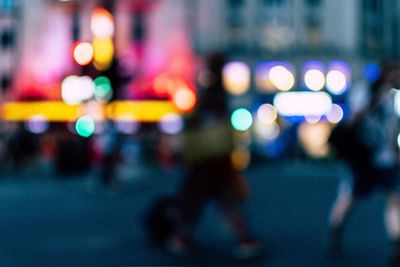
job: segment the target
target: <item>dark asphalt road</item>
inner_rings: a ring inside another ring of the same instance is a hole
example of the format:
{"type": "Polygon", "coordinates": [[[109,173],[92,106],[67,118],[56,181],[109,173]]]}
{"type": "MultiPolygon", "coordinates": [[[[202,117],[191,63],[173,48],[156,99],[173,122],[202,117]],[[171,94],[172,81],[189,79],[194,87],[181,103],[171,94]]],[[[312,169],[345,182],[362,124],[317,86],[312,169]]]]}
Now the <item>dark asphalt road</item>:
{"type": "Polygon", "coordinates": [[[186,258],[180,259],[149,246],[138,221],[146,206],[152,198],[162,192],[171,191],[176,183],[176,175],[156,172],[141,173],[132,178],[115,194],[95,187],[91,177],[85,177],[63,180],[40,174],[31,175],[3,174],[0,183],[0,267],[17,266],[158,266],[265,266],[276,267],[299,266],[337,266],[372,267],[385,266],[389,255],[390,249],[383,226],[383,197],[378,195],[364,201],[354,213],[345,235],[346,253],[342,258],[334,260],[328,258],[325,245],[326,237],[327,215],[335,194],[338,170],[338,165],[334,163],[318,163],[302,162],[297,164],[291,163],[266,165],[254,167],[248,171],[247,175],[253,190],[251,199],[247,208],[255,232],[265,241],[268,248],[268,255],[256,261],[240,262],[233,260],[230,254],[235,242],[227,231],[223,230],[216,208],[212,205],[207,209],[196,233],[197,246],[186,258]]]}

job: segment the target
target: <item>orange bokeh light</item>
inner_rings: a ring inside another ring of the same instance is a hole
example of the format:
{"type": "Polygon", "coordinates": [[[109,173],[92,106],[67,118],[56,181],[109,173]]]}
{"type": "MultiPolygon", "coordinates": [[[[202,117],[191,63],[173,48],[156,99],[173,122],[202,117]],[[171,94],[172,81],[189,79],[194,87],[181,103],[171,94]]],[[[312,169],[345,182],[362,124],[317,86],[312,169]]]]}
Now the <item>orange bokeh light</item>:
{"type": "Polygon", "coordinates": [[[196,94],[191,90],[189,88],[183,87],[184,88],[177,89],[174,93],[172,99],[172,100],[175,105],[177,109],[183,112],[188,112],[194,109],[195,105],[196,105],[197,99],[196,94]]]}
{"type": "Polygon", "coordinates": [[[86,42],[80,42],[74,46],[73,53],[73,57],[76,62],[80,65],[85,66],[83,65],[87,65],[93,60],[94,52],[93,47],[90,43],[86,42]]]}

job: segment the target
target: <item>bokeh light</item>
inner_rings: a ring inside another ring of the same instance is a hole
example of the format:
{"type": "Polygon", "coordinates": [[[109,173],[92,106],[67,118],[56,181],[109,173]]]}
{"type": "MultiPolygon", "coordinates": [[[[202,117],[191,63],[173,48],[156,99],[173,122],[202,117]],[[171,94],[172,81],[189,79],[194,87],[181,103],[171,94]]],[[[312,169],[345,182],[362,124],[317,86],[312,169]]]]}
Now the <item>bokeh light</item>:
{"type": "Polygon", "coordinates": [[[93,81],[90,77],[86,76],[81,77],[73,75],[66,77],[63,81],[61,87],[61,95],[62,99],[66,104],[73,105],[78,104],[93,97],[94,91],[94,85],[93,81]]]}
{"type": "Polygon", "coordinates": [[[275,140],[279,135],[280,133],[280,127],[278,123],[276,122],[269,123],[265,123],[261,121],[256,121],[254,125],[256,137],[262,142],[271,141],[275,140]]]}
{"type": "Polygon", "coordinates": [[[94,52],[92,44],[91,44],[87,42],[80,42],[74,47],[73,51],[73,55],[74,59],[78,64],[83,66],[86,65],[87,65],[93,60],[94,52]]]}
{"type": "Polygon", "coordinates": [[[183,127],[183,120],[181,116],[177,114],[171,113],[173,114],[168,114],[163,117],[159,123],[158,126],[161,132],[163,133],[172,135],[177,134],[182,131],[183,127]]]}
{"type": "Polygon", "coordinates": [[[117,130],[122,133],[128,135],[137,133],[140,128],[140,124],[137,120],[130,116],[121,116],[117,118],[116,119],[114,123],[114,124],[117,130]]]}
{"type": "Polygon", "coordinates": [[[329,152],[328,139],[331,132],[331,128],[329,124],[325,123],[312,124],[306,123],[301,123],[299,130],[299,139],[302,145],[306,151],[308,155],[318,158],[327,156],[329,152]]]}
{"type": "Polygon", "coordinates": [[[392,89],[394,93],[394,108],[397,115],[400,116],[400,91],[396,89],[392,89]]]}
{"type": "Polygon", "coordinates": [[[197,99],[196,95],[191,89],[183,87],[176,90],[173,95],[173,102],[177,109],[183,112],[188,112],[194,109],[195,105],[196,105],[197,99]]]}
{"type": "Polygon", "coordinates": [[[304,117],[306,122],[310,124],[315,124],[319,122],[320,122],[320,121],[322,117],[321,115],[308,115],[304,117]]]}
{"type": "Polygon", "coordinates": [[[335,95],[340,95],[344,93],[346,91],[347,87],[347,79],[344,73],[338,70],[332,70],[330,71],[329,71],[326,77],[326,84],[328,91],[335,95]]]}
{"type": "Polygon", "coordinates": [[[400,133],[397,138],[397,142],[399,149],[400,147],[400,133]]]}
{"type": "Polygon", "coordinates": [[[79,104],[81,102],[80,91],[79,92],[80,86],[79,81],[79,77],[77,76],[72,75],[65,78],[62,83],[61,88],[61,94],[62,100],[66,103],[71,105],[75,104],[79,104]]]}
{"type": "Polygon", "coordinates": [[[251,112],[246,109],[242,108],[239,108],[232,113],[231,120],[232,125],[235,130],[240,131],[246,131],[252,126],[253,122],[253,120],[251,112]]]}
{"type": "Polygon", "coordinates": [[[109,39],[93,39],[92,43],[94,52],[94,65],[97,69],[101,71],[105,70],[109,68],[112,62],[114,55],[114,47],[113,42],[111,38],[107,38],[109,39]]]}
{"type": "Polygon", "coordinates": [[[49,129],[50,125],[48,121],[42,116],[41,115],[37,115],[35,116],[34,116],[25,122],[25,129],[32,133],[37,134],[42,134],[46,132],[49,129]]]}
{"type": "Polygon", "coordinates": [[[245,148],[238,148],[240,149],[235,149],[231,154],[231,161],[234,167],[239,170],[244,170],[250,165],[251,159],[251,155],[249,150],[245,148]]]}
{"type": "Polygon", "coordinates": [[[381,74],[381,70],[378,64],[373,63],[369,63],[365,65],[364,70],[364,75],[366,79],[370,82],[376,82],[379,78],[381,74]]]}
{"type": "Polygon", "coordinates": [[[83,76],[79,78],[80,87],[81,93],[80,92],[81,98],[81,100],[84,101],[91,99],[94,95],[95,90],[95,86],[94,82],[92,78],[88,76],[83,76]]]}
{"type": "Polygon", "coordinates": [[[224,85],[226,89],[230,94],[235,95],[241,95],[247,92],[250,86],[250,79],[251,75],[249,66],[243,62],[230,62],[225,65],[223,69],[223,79],[224,85]]]}
{"type": "Polygon", "coordinates": [[[286,68],[286,67],[279,65],[270,69],[269,74],[269,78],[271,82],[278,90],[283,91],[288,91],[293,88],[295,81],[295,79],[293,73],[286,68]]]}
{"type": "Polygon", "coordinates": [[[313,91],[319,91],[324,88],[325,82],[325,77],[323,72],[317,69],[311,69],[307,71],[304,76],[304,82],[308,89],[312,90],[313,91]]]}
{"type": "Polygon", "coordinates": [[[275,63],[269,62],[265,62],[261,63],[258,63],[255,68],[255,83],[258,90],[262,92],[274,92],[276,91],[276,87],[274,87],[269,77],[269,73],[271,69],[275,66],[275,63]]]}
{"type": "Polygon", "coordinates": [[[111,13],[110,12],[103,8],[97,8],[93,11],[91,19],[91,31],[95,38],[102,38],[100,39],[111,38],[114,34],[114,26],[113,17],[111,13]]]}
{"type": "Polygon", "coordinates": [[[344,112],[341,106],[337,104],[332,104],[331,110],[326,114],[326,117],[329,122],[335,124],[339,123],[343,118],[344,116],[344,112]]]}
{"type": "Polygon", "coordinates": [[[81,117],[76,121],[75,127],[76,133],[81,136],[86,138],[91,136],[95,131],[95,122],[92,117],[86,115],[81,117]]]}
{"type": "Polygon", "coordinates": [[[328,93],[324,92],[283,92],[275,95],[274,100],[274,105],[280,115],[285,116],[322,116],[326,114],[331,108],[332,104],[332,98],[328,93]]]}
{"type": "Polygon", "coordinates": [[[110,100],[112,98],[113,92],[110,80],[107,77],[103,76],[98,76],[94,81],[95,88],[94,89],[94,95],[97,101],[102,102],[106,102],[110,100]]]}
{"type": "Polygon", "coordinates": [[[276,109],[273,105],[269,104],[264,104],[260,106],[257,111],[257,119],[262,122],[268,124],[275,122],[278,116],[277,110],[276,109]]]}

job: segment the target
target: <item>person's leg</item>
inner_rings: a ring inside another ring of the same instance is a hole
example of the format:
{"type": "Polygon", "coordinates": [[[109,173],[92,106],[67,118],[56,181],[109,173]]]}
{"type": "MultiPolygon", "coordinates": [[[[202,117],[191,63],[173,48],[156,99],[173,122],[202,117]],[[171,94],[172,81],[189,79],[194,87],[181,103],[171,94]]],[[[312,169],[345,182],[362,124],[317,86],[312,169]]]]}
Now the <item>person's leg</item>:
{"type": "Polygon", "coordinates": [[[393,260],[395,263],[400,265],[400,194],[396,192],[392,192],[387,195],[387,201],[384,218],[385,217],[386,228],[391,242],[393,242],[394,250],[393,260]]]}
{"type": "Polygon", "coordinates": [[[392,241],[393,240],[399,240],[400,242],[400,193],[395,192],[397,193],[389,193],[387,197],[387,203],[385,213],[385,221],[388,234],[392,241]]]}
{"type": "Polygon", "coordinates": [[[262,253],[263,247],[262,242],[253,235],[250,230],[248,223],[248,219],[243,208],[241,201],[232,196],[225,196],[222,198],[217,200],[220,206],[221,212],[228,224],[230,228],[238,239],[239,245],[235,248],[234,252],[234,256],[240,259],[246,259],[253,258],[260,255],[262,253]]]}
{"type": "Polygon", "coordinates": [[[340,251],[342,243],[342,237],[343,229],[352,208],[354,204],[354,197],[349,185],[347,181],[342,181],[339,187],[339,192],[337,198],[334,203],[331,211],[329,220],[330,232],[330,236],[329,245],[332,253],[336,253],[340,251]]]}
{"type": "Polygon", "coordinates": [[[187,175],[177,193],[177,218],[175,228],[169,240],[167,240],[167,249],[174,254],[181,254],[185,253],[191,242],[193,232],[200,218],[203,209],[206,203],[208,197],[207,190],[207,183],[205,183],[200,171],[196,169],[190,169],[187,175]]]}

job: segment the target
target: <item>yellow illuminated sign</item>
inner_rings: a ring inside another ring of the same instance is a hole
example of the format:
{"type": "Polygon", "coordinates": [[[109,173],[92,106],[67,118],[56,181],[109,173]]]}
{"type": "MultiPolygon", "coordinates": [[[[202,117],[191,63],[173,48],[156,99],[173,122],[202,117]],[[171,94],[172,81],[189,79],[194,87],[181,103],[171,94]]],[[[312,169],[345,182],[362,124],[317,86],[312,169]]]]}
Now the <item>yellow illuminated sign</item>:
{"type": "MultiPolygon", "coordinates": [[[[90,103],[78,105],[69,105],[59,101],[38,101],[36,102],[7,102],[2,105],[1,110],[1,119],[8,121],[23,121],[31,119],[32,117],[39,116],[49,121],[71,121],[76,120],[81,116],[87,113],[88,109],[87,107],[90,103]]],[[[148,122],[158,122],[166,115],[172,113],[180,113],[171,102],[167,101],[116,101],[106,105],[100,105],[96,107],[96,112],[105,114],[105,118],[116,120],[122,118],[130,118],[137,121],[148,122]]],[[[102,114],[98,114],[98,118],[104,118],[102,114]]]]}

